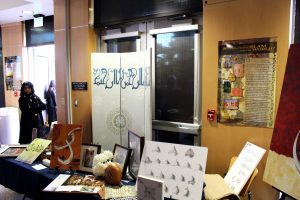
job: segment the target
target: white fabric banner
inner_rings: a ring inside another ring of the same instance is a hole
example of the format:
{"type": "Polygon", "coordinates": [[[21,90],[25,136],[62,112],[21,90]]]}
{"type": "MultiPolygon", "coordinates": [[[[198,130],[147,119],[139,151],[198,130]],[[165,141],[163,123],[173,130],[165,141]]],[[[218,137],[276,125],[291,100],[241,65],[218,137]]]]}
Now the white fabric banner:
{"type": "Polygon", "coordinates": [[[113,150],[115,144],[117,143],[127,147],[128,144],[128,130],[130,130],[149,139],[151,134],[151,108],[150,104],[151,100],[150,95],[150,82],[151,78],[150,73],[150,52],[118,53],[92,53],[92,94],[93,138],[93,142],[101,144],[103,150],[113,150]]]}

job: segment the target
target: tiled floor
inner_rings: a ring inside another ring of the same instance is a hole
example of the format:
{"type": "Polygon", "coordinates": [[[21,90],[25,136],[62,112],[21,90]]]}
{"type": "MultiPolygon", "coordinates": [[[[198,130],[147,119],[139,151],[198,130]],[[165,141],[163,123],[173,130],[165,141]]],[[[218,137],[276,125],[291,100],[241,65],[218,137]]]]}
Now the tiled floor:
{"type": "MultiPolygon", "coordinates": [[[[17,193],[9,189],[4,187],[1,184],[0,187],[0,200],[22,200],[24,196],[24,195],[17,193]]],[[[26,198],[26,200],[31,200],[27,198],[26,198]]]]}

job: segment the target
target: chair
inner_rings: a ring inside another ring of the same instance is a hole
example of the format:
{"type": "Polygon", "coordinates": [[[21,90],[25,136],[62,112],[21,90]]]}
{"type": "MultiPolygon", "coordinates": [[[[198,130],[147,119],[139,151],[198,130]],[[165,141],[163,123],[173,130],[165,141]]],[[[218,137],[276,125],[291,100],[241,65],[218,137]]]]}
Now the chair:
{"type": "MultiPolygon", "coordinates": [[[[242,190],[239,194],[240,197],[246,197],[244,196],[248,195],[248,199],[251,200],[251,193],[250,188],[251,184],[257,175],[258,174],[258,170],[256,167],[249,179],[246,183],[242,190]]],[[[229,166],[228,171],[234,163],[237,158],[238,157],[232,157],[230,161],[230,162],[229,166]]]]}

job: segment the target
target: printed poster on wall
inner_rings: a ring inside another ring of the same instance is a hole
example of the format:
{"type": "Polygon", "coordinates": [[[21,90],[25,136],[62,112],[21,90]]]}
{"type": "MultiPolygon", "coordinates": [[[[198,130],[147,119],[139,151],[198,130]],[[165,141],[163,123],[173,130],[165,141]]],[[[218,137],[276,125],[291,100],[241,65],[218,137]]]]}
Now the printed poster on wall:
{"type": "Polygon", "coordinates": [[[10,57],[5,57],[5,73],[6,89],[9,90],[20,90],[21,88],[22,81],[21,80],[21,60],[20,56],[12,56],[10,57]]]}
{"type": "Polygon", "coordinates": [[[274,115],[275,79],[277,43],[275,39],[269,38],[262,38],[258,39],[237,40],[229,41],[219,41],[219,68],[218,91],[218,122],[231,123],[231,124],[264,127],[268,127],[272,128],[274,125],[274,115]]]}
{"type": "Polygon", "coordinates": [[[271,143],[265,170],[263,180],[271,185],[296,199],[300,199],[300,132],[300,120],[299,116],[300,110],[300,60],[300,44],[295,44],[290,47],[281,94],[271,143]]]}
{"type": "Polygon", "coordinates": [[[106,150],[113,150],[114,146],[117,143],[127,147],[128,141],[128,129],[142,136],[149,137],[151,132],[150,83],[150,51],[144,52],[120,53],[92,53],[92,70],[91,74],[92,90],[92,112],[93,134],[93,141],[102,145],[102,148],[106,150]]]}

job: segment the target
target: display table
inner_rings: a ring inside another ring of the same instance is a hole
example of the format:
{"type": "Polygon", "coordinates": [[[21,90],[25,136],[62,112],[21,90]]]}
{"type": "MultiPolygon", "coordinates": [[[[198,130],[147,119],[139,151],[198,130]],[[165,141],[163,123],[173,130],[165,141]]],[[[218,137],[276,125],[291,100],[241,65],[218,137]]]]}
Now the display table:
{"type": "MultiPolygon", "coordinates": [[[[32,199],[43,199],[42,191],[48,184],[54,180],[58,176],[53,171],[47,168],[39,171],[36,170],[30,165],[17,161],[13,158],[0,158],[0,184],[6,187],[19,193],[25,194],[28,197],[32,199]]],[[[39,164],[38,162],[35,164],[39,164]]]]}
{"type": "MultiPolygon", "coordinates": [[[[39,171],[34,169],[31,165],[17,161],[13,158],[0,158],[0,184],[6,187],[19,193],[25,194],[29,198],[37,200],[63,200],[67,199],[78,200],[98,200],[101,198],[97,195],[72,193],[63,193],[47,192],[43,192],[43,189],[51,183],[58,175],[55,171],[48,168],[39,171]]],[[[42,162],[36,162],[33,164],[39,164],[42,162]]]]}
{"type": "MultiPolygon", "coordinates": [[[[34,169],[31,165],[17,161],[13,158],[0,158],[0,184],[6,187],[19,193],[25,194],[29,198],[37,200],[64,200],[68,199],[77,200],[100,200],[100,197],[97,195],[84,194],[47,192],[43,192],[43,189],[47,187],[58,175],[55,171],[48,168],[39,171],[34,169]]],[[[137,198],[126,198],[126,200],[134,200],[137,198]]],[[[123,184],[130,185],[135,184],[131,182],[127,183],[123,184]]],[[[33,164],[39,164],[42,162],[36,162],[33,164]]],[[[204,193],[201,198],[204,199],[204,193]]]]}

